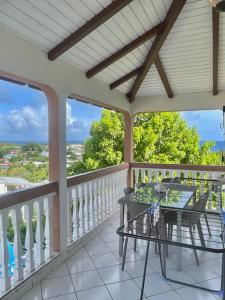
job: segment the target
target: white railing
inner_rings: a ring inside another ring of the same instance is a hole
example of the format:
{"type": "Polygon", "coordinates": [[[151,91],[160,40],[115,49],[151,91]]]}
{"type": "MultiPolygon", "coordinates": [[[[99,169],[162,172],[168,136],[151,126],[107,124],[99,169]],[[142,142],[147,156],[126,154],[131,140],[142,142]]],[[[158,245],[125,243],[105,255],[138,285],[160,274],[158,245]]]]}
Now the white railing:
{"type": "Polygon", "coordinates": [[[107,168],[97,171],[69,178],[68,197],[68,245],[75,241],[83,235],[106,219],[109,216],[118,210],[118,199],[122,197],[124,188],[127,184],[127,180],[128,164],[124,164],[119,166],[107,168]]]}
{"type": "Polygon", "coordinates": [[[225,173],[224,167],[219,166],[215,166],[187,165],[171,165],[143,163],[131,163],[134,186],[139,182],[155,182],[160,181],[164,178],[173,178],[180,177],[178,178],[200,179],[212,179],[214,175],[224,175],[225,173]]]}
{"type": "Polygon", "coordinates": [[[9,193],[1,197],[0,206],[0,233],[0,291],[5,291],[16,285],[20,281],[21,281],[40,266],[49,260],[53,256],[52,241],[52,204],[54,200],[55,192],[51,192],[56,188],[56,183],[51,183],[44,186],[44,191],[49,190],[49,194],[48,192],[43,195],[41,195],[42,186],[37,188],[30,189],[9,193]],[[29,198],[33,191],[33,196],[31,200],[29,198]],[[10,205],[10,203],[15,203],[15,205],[10,205]]]}
{"type": "MultiPolygon", "coordinates": [[[[133,185],[136,190],[137,187],[137,183],[144,182],[142,183],[155,182],[160,182],[164,178],[175,178],[177,177],[182,179],[181,181],[182,183],[195,184],[200,192],[212,191],[212,183],[208,183],[202,179],[212,179],[221,176],[225,175],[224,166],[213,166],[191,165],[171,165],[143,163],[132,163],[131,166],[132,171],[133,185]]],[[[209,200],[207,206],[208,209],[219,209],[221,203],[219,194],[210,192],[209,200]]]]}

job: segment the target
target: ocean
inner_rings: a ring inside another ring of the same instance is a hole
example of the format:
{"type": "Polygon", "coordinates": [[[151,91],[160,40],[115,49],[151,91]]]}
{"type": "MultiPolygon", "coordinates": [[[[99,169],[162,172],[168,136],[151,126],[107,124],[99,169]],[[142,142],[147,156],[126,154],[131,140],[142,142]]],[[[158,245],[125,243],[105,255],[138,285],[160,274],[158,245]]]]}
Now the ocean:
{"type": "MultiPolygon", "coordinates": [[[[218,152],[222,150],[224,150],[225,152],[225,141],[215,141],[215,145],[212,149],[213,152],[218,152]]],[[[201,145],[206,141],[200,141],[200,145],[201,145]]]]}
{"type": "MultiPolygon", "coordinates": [[[[42,145],[46,145],[47,143],[47,141],[0,141],[0,144],[5,144],[3,143],[10,144],[24,145],[31,142],[37,143],[42,145]]],[[[225,152],[225,141],[215,141],[215,145],[212,149],[213,152],[217,152],[222,150],[222,148],[225,152]]],[[[68,140],[67,145],[76,144],[82,144],[85,142],[83,141],[79,141],[73,140],[75,141],[69,141],[68,140]]],[[[200,145],[201,145],[206,141],[200,141],[200,145]]]]}
{"type": "MultiPolygon", "coordinates": [[[[36,143],[42,145],[46,145],[49,143],[46,141],[0,141],[0,144],[9,144],[24,145],[30,143],[36,143]]],[[[70,145],[73,144],[82,144],[85,142],[83,141],[77,141],[73,140],[75,141],[69,141],[66,143],[70,145]]]]}

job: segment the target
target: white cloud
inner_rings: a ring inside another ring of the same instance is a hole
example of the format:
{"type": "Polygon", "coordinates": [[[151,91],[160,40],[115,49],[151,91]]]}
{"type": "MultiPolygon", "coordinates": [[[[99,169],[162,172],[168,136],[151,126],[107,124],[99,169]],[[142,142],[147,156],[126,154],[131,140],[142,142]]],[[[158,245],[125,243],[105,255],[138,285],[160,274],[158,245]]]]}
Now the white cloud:
{"type": "Polygon", "coordinates": [[[22,107],[18,109],[14,109],[10,110],[7,114],[0,114],[0,136],[10,137],[12,134],[14,137],[23,138],[26,134],[28,137],[37,136],[41,139],[42,138],[47,137],[48,131],[48,121],[47,104],[43,104],[39,107],[34,108],[28,105],[22,107]]]}
{"type": "Polygon", "coordinates": [[[72,108],[70,104],[67,102],[66,106],[67,116],[67,131],[69,135],[79,133],[77,132],[81,132],[85,130],[89,127],[87,122],[83,121],[84,120],[79,120],[74,116],[72,112],[72,108]]]}

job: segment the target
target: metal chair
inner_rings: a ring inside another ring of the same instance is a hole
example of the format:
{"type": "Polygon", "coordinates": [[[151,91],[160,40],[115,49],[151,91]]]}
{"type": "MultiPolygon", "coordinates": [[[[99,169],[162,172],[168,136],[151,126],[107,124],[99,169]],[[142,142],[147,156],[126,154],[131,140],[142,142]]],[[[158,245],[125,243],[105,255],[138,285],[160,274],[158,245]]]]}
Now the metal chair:
{"type": "MultiPolygon", "coordinates": [[[[205,242],[201,224],[200,219],[201,215],[204,214],[209,195],[209,193],[205,193],[201,195],[199,200],[193,204],[192,209],[188,212],[186,211],[182,213],[182,221],[181,226],[184,227],[189,228],[190,237],[192,242],[193,246],[195,245],[193,231],[193,227],[197,227],[198,232],[199,236],[202,246],[206,247],[205,246],[205,242]],[[192,213],[192,210],[196,211],[192,213]]],[[[165,219],[164,221],[167,226],[168,224],[168,231],[167,233],[169,238],[172,239],[173,230],[173,226],[178,224],[177,223],[177,212],[175,211],[170,210],[165,212],[165,219]]],[[[196,262],[196,263],[199,267],[199,261],[196,249],[195,248],[193,249],[196,262]]]]}

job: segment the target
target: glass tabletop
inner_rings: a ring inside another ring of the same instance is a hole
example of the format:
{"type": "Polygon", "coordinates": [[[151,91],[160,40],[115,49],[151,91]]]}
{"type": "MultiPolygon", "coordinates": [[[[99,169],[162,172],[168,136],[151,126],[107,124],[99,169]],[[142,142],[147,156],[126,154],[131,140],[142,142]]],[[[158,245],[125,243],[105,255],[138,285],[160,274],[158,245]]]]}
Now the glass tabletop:
{"type": "Polygon", "coordinates": [[[177,209],[191,209],[194,202],[198,198],[200,194],[204,193],[208,193],[208,203],[207,207],[211,209],[215,208],[220,209],[222,205],[221,186],[222,186],[219,182],[211,181],[201,181],[201,187],[199,183],[199,180],[195,180],[194,185],[193,182],[173,183],[164,182],[160,184],[164,187],[162,193],[156,191],[156,185],[160,183],[153,182],[146,184],[138,189],[134,192],[119,199],[119,204],[126,204],[130,203],[144,205],[150,205],[154,203],[160,202],[160,206],[163,207],[177,209]]]}

